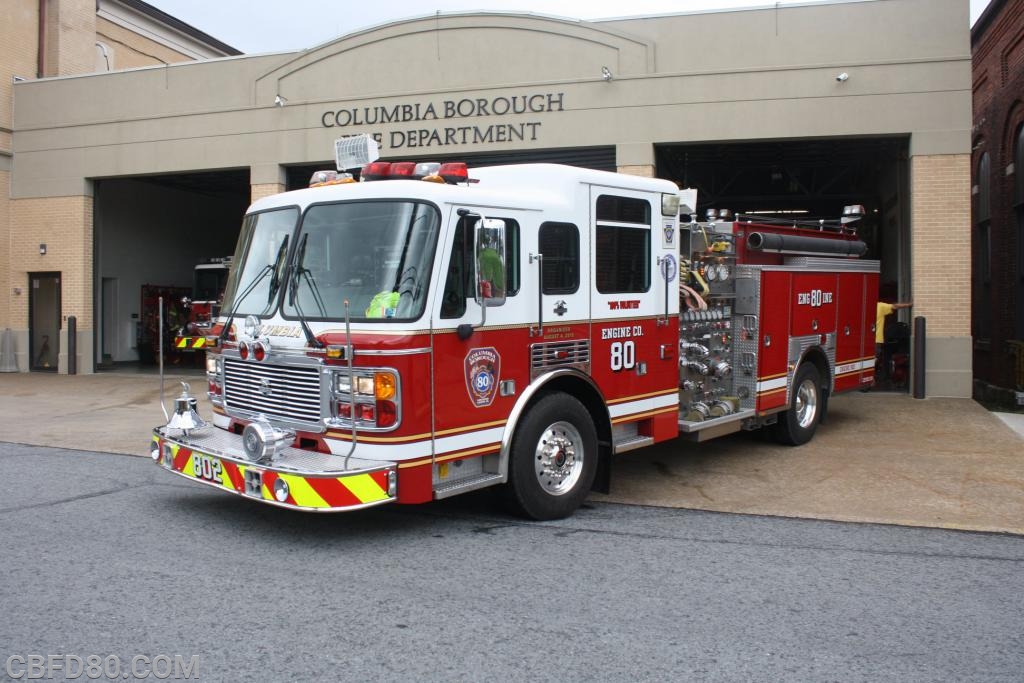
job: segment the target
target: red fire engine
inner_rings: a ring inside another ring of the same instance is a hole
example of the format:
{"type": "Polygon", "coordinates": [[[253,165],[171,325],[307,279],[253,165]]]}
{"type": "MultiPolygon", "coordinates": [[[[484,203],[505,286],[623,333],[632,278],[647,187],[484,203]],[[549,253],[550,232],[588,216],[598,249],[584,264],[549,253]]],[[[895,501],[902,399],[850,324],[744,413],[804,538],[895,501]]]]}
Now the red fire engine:
{"type": "Polygon", "coordinates": [[[873,328],[879,264],[858,258],[866,251],[848,219],[804,225],[746,218],[680,222],[680,192],[670,181],[543,164],[467,170],[464,164],[374,163],[363,168],[361,183],[331,171],[314,177],[316,187],[260,199],[246,214],[220,317],[208,340],[208,394],[213,406],[213,427],[201,421],[186,387],[168,424],[153,431],[151,455],[160,466],[200,483],[274,505],[313,511],[351,510],[386,503],[420,503],[497,485],[515,511],[537,520],[571,515],[592,488],[606,490],[613,455],[682,436],[699,441],[744,429],[770,428],[783,443],[802,444],[812,437],[832,394],[873,384],[873,328]]]}
{"type": "Polygon", "coordinates": [[[182,303],[188,311],[188,317],[174,339],[174,349],[179,352],[195,352],[205,348],[207,338],[220,309],[220,297],[223,293],[232,258],[226,257],[212,258],[195,266],[192,298],[184,297],[182,303]]]}

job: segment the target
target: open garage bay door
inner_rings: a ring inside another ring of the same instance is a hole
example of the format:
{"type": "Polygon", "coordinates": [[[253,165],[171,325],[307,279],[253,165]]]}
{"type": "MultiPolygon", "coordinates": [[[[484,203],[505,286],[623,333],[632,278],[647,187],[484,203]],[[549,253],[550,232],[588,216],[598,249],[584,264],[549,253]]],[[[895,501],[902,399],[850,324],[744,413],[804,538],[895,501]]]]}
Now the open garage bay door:
{"type": "Polygon", "coordinates": [[[857,228],[869,248],[868,257],[882,261],[882,281],[885,294],[905,296],[909,280],[909,212],[908,139],[903,137],[814,139],[735,143],[665,144],[656,146],[657,176],[677,182],[680,186],[698,188],[698,209],[702,216],[708,208],[728,209],[734,212],[800,219],[839,217],[845,205],[863,204],[868,212],[857,228]]]}
{"type": "Polygon", "coordinates": [[[908,137],[874,138],[811,139],[734,143],[667,144],[656,146],[657,176],[678,182],[679,186],[698,188],[698,212],[702,217],[707,209],[728,209],[737,214],[753,214],[788,219],[838,218],[846,205],[863,204],[867,214],[857,225],[858,233],[868,246],[867,257],[881,262],[880,297],[890,301],[910,298],[910,211],[908,161],[908,137]]]}
{"type": "Polygon", "coordinates": [[[178,356],[168,345],[185,312],[180,303],[181,295],[192,296],[195,266],[211,259],[232,255],[250,196],[249,170],[247,169],[94,180],[94,279],[96,332],[95,346],[97,370],[157,363],[156,350],[158,346],[156,296],[165,296],[165,362],[187,366],[196,365],[196,355],[178,356]]]}

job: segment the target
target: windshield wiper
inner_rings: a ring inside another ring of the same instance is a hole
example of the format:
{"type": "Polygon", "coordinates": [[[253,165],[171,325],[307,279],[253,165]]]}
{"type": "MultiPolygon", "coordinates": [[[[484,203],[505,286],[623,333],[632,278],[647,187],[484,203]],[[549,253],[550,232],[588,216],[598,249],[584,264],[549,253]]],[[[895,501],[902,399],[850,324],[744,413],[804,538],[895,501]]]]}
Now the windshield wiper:
{"type": "Polygon", "coordinates": [[[314,334],[306,321],[305,316],[298,301],[297,292],[301,277],[304,276],[311,286],[311,290],[323,316],[326,317],[326,310],[318,290],[309,275],[307,270],[303,266],[305,250],[308,239],[308,233],[303,235],[295,255],[288,291],[288,303],[295,308],[300,325],[305,335],[308,344],[314,348],[321,348],[325,346],[314,334]]]}
{"type": "Polygon", "coordinates": [[[268,304],[262,314],[266,314],[274,295],[279,287],[279,266],[286,254],[289,236],[285,235],[274,262],[265,265],[251,282],[234,301],[231,310],[218,338],[218,344],[222,344],[225,339],[232,322],[242,302],[268,274],[273,274],[270,286],[271,293],[268,297],[268,304]]]}
{"type": "Polygon", "coordinates": [[[280,267],[283,262],[289,240],[289,236],[285,235],[274,261],[273,268],[273,274],[270,282],[266,309],[263,310],[265,315],[272,303],[274,298],[278,291],[280,286],[280,267]]]}

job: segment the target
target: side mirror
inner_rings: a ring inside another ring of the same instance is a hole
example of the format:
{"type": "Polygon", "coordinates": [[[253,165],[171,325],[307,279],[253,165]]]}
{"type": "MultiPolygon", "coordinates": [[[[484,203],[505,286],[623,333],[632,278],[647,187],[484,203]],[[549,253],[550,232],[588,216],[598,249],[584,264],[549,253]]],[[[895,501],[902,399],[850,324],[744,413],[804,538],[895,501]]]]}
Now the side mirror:
{"type": "Polygon", "coordinates": [[[505,224],[503,220],[482,218],[475,223],[475,301],[484,308],[504,305],[506,297],[506,249],[505,224]]]}

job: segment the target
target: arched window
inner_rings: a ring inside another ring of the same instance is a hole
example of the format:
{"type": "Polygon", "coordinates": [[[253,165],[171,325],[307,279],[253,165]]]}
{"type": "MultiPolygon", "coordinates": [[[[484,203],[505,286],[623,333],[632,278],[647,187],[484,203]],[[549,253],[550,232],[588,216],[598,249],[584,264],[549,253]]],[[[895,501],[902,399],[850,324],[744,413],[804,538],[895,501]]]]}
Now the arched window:
{"type": "Polygon", "coordinates": [[[976,184],[977,188],[975,214],[975,218],[978,230],[978,274],[982,283],[988,283],[991,278],[991,243],[990,234],[991,212],[991,162],[988,152],[984,152],[980,157],[977,168],[976,184]]]}
{"type": "Polygon", "coordinates": [[[991,214],[991,165],[989,153],[984,152],[981,156],[978,162],[976,176],[976,184],[977,188],[976,197],[975,217],[978,224],[990,220],[991,214]]]}
{"type": "Polygon", "coordinates": [[[974,289],[974,307],[975,337],[983,348],[987,348],[992,332],[991,252],[991,159],[987,151],[981,154],[976,167],[975,186],[975,202],[974,213],[976,229],[975,238],[974,289]]]}
{"type": "Polygon", "coordinates": [[[1015,327],[1015,335],[1017,339],[1024,339],[1024,122],[1017,129],[1014,147],[1014,201],[1017,224],[1017,249],[1018,253],[1017,268],[1015,327]]]}
{"type": "Polygon", "coordinates": [[[1024,203],[1024,122],[1018,128],[1015,138],[1014,155],[1014,200],[1018,207],[1024,203]]]}

